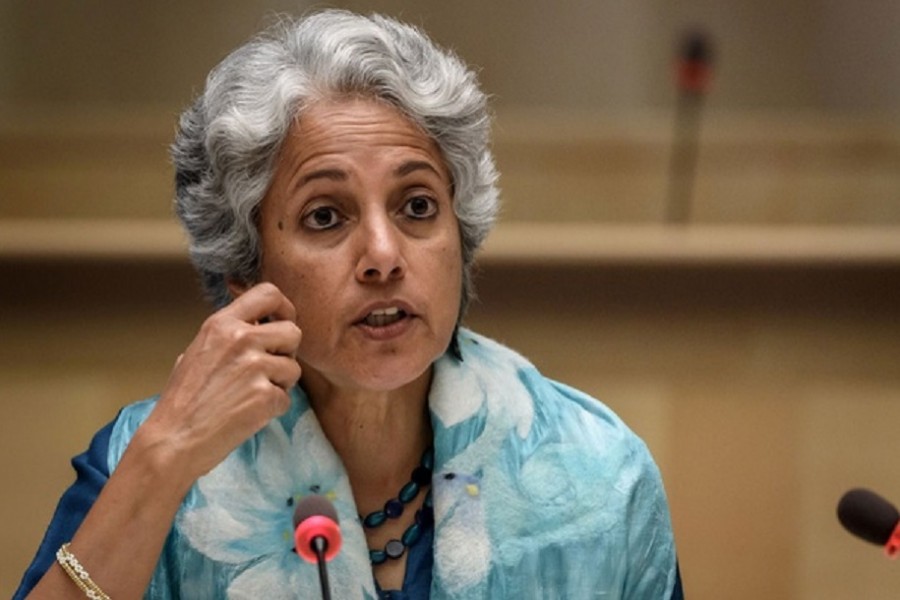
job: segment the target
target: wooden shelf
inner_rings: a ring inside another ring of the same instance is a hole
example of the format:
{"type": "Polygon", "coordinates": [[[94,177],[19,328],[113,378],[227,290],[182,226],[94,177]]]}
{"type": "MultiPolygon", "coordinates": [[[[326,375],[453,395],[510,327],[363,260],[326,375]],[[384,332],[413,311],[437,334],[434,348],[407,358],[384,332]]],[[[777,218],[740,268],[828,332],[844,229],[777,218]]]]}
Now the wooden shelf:
{"type": "Polygon", "coordinates": [[[497,228],[487,241],[484,258],[493,263],[547,263],[712,265],[829,264],[900,264],[900,226],[796,226],[732,225],[590,224],[556,224],[508,223],[497,228]]]}
{"type": "MultiPolygon", "coordinates": [[[[484,265],[563,265],[567,264],[678,265],[744,265],[749,266],[813,264],[826,265],[900,265],[900,226],[814,226],[708,225],[668,226],[657,224],[596,224],[507,222],[498,226],[488,239],[480,260],[484,265]]],[[[0,219],[0,261],[99,261],[122,262],[136,261],[181,262],[187,260],[186,239],[178,224],[170,220],[138,219],[60,219],[56,220],[0,219]]]]}
{"type": "Polygon", "coordinates": [[[132,261],[136,260],[155,261],[182,261],[187,259],[187,241],[179,225],[173,221],[157,219],[0,219],[0,260],[42,261],[132,261]]]}

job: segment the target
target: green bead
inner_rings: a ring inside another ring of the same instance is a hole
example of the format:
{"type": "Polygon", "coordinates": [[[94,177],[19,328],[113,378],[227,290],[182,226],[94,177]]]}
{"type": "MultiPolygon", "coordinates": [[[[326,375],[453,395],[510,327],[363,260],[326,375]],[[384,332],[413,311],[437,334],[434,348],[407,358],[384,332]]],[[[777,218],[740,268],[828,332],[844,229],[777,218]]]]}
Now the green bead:
{"type": "Polygon", "coordinates": [[[418,494],[420,489],[418,484],[414,482],[408,482],[400,491],[398,496],[401,501],[405,504],[411,502],[418,494]]]}
{"type": "Polygon", "coordinates": [[[423,455],[420,465],[426,468],[433,470],[434,462],[433,448],[429,448],[423,455]]]}
{"type": "Polygon", "coordinates": [[[422,533],[419,525],[414,523],[404,532],[401,538],[401,542],[407,547],[411,546],[417,542],[420,538],[422,533]]]}
{"type": "Polygon", "coordinates": [[[387,520],[387,516],[385,512],[381,511],[376,511],[366,516],[363,522],[364,526],[368,528],[373,528],[377,527],[381,525],[387,520]]]}

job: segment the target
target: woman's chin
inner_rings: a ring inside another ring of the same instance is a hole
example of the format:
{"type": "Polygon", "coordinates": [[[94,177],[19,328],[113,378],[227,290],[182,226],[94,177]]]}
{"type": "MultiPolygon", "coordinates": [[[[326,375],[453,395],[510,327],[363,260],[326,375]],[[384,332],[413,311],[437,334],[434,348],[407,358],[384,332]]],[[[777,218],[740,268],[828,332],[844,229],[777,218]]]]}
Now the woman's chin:
{"type": "Polygon", "coordinates": [[[363,363],[356,364],[354,368],[342,373],[329,373],[319,371],[309,366],[303,366],[304,375],[300,382],[309,394],[320,392],[330,395],[346,393],[356,394],[363,393],[381,394],[400,391],[406,389],[412,390],[419,389],[426,395],[431,374],[431,362],[421,364],[421,357],[407,358],[396,357],[392,359],[378,361],[376,365],[368,366],[363,363]]]}

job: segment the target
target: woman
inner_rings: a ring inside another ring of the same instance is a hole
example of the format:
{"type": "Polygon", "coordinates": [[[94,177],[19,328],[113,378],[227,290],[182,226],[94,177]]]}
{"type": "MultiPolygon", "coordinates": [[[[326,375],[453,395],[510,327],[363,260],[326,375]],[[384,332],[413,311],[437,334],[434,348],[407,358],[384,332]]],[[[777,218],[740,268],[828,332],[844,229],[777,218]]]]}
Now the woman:
{"type": "Polygon", "coordinates": [[[576,391],[545,379],[522,356],[458,326],[472,294],[471,272],[474,256],[493,223],[498,207],[486,101],[471,71],[416,30],[389,19],[328,11],[276,26],[231,54],[210,74],[204,93],[182,117],[174,148],[177,211],[190,236],[192,258],[217,309],[179,359],[160,397],[126,407],[75,462],[80,477],[63,499],[19,594],[34,598],[180,598],[315,598],[319,593],[315,568],[300,561],[291,544],[293,506],[307,495],[326,495],[339,513],[345,546],[328,567],[335,598],[667,598],[681,595],[669,518],[659,474],[645,447],[606,407],[576,391]]]}

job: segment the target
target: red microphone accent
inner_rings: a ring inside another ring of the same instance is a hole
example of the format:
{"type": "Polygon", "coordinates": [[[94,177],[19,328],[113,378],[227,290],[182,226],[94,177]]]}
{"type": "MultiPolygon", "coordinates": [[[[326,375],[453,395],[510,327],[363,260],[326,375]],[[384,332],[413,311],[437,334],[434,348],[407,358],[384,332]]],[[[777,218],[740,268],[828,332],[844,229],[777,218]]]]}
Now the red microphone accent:
{"type": "Polygon", "coordinates": [[[712,77],[712,69],[708,64],[697,61],[684,60],[678,64],[677,81],[678,87],[681,91],[696,94],[702,94],[706,92],[710,84],[712,77]]]}
{"type": "Polygon", "coordinates": [[[313,544],[314,538],[321,537],[326,541],[325,554],[326,561],[330,561],[339,553],[342,543],[342,537],[339,525],[335,520],[323,515],[313,515],[305,519],[297,525],[294,536],[296,552],[306,561],[315,564],[318,560],[313,544]]]}
{"type": "Polygon", "coordinates": [[[684,94],[699,95],[706,93],[712,79],[713,46],[711,38],[704,31],[694,31],[687,34],[682,41],[677,64],[676,80],[679,91],[684,94]]]}
{"type": "Polygon", "coordinates": [[[887,556],[892,559],[896,559],[900,553],[900,522],[898,522],[889,538],[885,544],[884,548],[887,556]]]}

